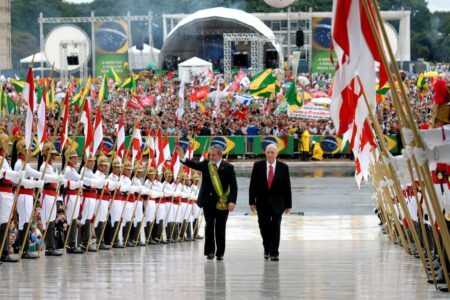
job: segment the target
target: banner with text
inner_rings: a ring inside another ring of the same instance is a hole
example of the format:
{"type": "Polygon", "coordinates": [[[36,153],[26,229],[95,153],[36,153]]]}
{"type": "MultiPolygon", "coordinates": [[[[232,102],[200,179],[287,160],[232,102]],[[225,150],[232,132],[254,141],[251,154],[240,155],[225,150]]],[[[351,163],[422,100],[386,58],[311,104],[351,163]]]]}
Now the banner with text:
{"type": "Polygon", "coordinates": [[[128,30],[129,30],[127,22],[123,20],[116,21],[109,21],[96,23],[95,30],[95,42],[96,56],[95,71],[98,76],[104,73],[108,73],[111,67],[113,67],[119,76],[123,77],[129,74],[128,65],[128,50],[129,46],[128,39],[128,30]]]}
{"type": "MultiPolygon", "coordinates": [[[[331,18],[313,17],[312,20],[312,73],[322,73],[324,72],[334,74],[335,69],[330,59],[330,53],[332,40],[331,39],[331,18]]],[[[333,53],[333,60],[337,59],[333,51],[333,53]]]]}

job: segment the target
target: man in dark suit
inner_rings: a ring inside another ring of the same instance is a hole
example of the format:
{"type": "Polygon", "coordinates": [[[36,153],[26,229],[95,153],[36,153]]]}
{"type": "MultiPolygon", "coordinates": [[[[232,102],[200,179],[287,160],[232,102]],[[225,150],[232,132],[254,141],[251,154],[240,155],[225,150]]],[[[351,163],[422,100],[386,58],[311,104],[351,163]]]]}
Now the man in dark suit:
{"type": "Polygon", "coordinates": [[[276,159],[278,154],[278,147],[274,144],[269,144],[266,149],[266,159],[254,163],[251,178],[249,190],[249,204],[252,212],[257,211],[259,227],[263,241],[264,251],[264,258],[273,261],[279,261],[280,229],[282,214],[291,212],[292,198],[290,182],[289,169],[286,164],[276,159]]]}
{"type": "Polygon", "coordinates": [[[216,256],[218,260],[223,260],[223,256],[225,251],[225,244],[226,224],[229,212],[234,210],[237,196],[237,186],[236,177],[233,165],[222,160],[223,150],[219,145],[211,145],[209,152],[209,159],[198,163],[188,159],[184,158],[184,151],[180,146],[176,146],[176,151],[182,163],[188,167],[202,172],[202,181],[197,201],[198,207],[203,207],[205,219],[205,243],[204,254],[210,261],[216,256]]]}

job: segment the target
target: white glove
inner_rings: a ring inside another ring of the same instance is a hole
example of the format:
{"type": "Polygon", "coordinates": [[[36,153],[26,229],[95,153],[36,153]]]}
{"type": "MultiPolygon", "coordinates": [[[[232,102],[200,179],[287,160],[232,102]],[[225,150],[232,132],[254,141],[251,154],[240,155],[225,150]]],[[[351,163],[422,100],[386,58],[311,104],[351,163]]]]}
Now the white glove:
{"type": "MultiPolygon", "coordinates": [[[[11,170],[7,170],[5,173],[5,179],[9,180],[15,183],[18,183],[21,178],[22,173],[20,172],[13,171],[11,170]]],[[[4,172],[1,173],[4,174],[4,172]]]]}
{"type": "Polygon", "coordinates": [[[46,183],[42,180],[36,180],[34,183],[34,188],[42,189],[44,187],[44,183],[46,183]]]}
{"type": "Polygon", "coordinates": [[[92,182],[92,187],[99,189],[102,189],[104,187],[105,183],[105,179],[101,178],[97,178],[99,179],[92,179],[91,184],[92,182]]]}
{"type": "Polygon", "coordinates": [[[160,191],[154,191],[155,195],[154,198],[160,198],[164,196],[164,194],[160,191]]]}
{"type": "Polygon", "coordinates": [[[189,194],[188,193],[182,192],[181,195],[182,198],[188,198],[189,194]]]}
{"type": "Polygon", "coordinates": [[[109,190],[111,191],[115,191],[113,190],[117,189],[118,185],[116,181],[111,180],[107,179],[106,181],[106,185],[107,185],[109,190]]]}
{"type": "Polygon", "coordinates": [[[33,169],[31,166],[27,165],[26,172],[31,177],[36,178],[40,178],[42,177],[42,173],[33,169]]]}
{"type": "Polygon", "coordinates": [[[164,193],[165,197],[169,197],[174,196],[174,195],[173,191],[167,190],[169,191],[165,191],[164,193]]]}
{"type": "Polygon", "coordinates": [[[44,178],[44,181],[47,183],[59,183],[60,181],[60,177],[61,179],[60,175],[56,175],[46,174],[44,178]]]}
{"type": "Polygon", "coordinates": [[[93,179],[91,178],[85,178],[87,177],[83,178],[83,184],[89,187],[92,187],[93,183],[93,179]]]}
{"type": "Polygon", "coordinates": [[[150,195],[151,191],[147,188],[146,187],[142,187],[141,194],[142,195],[146,195],[146,196],[150,195]]]}
{"type": "Polygon", "coordinates": [[[121,185],[120,188],[120,192],[126,192],[130,191],[130,185],[121,185]]]}
{"type": "Polygon", "coordinates": [[[139,186],[130,186],[129,192],[130,191],[132,193],[139,193],[141,189],[139,186]]]}
{"type": "Polygon", "coordinates": [[[181,191],[177,190],[173,193],[174,198],[175,197],[181,197],[181,193],[182,195],[181,191]]]}
{"type": "Polygon", "coordinates": [[[67,187],[71,190],[73,190],[83,187],[83,183],[85,182],[82,181],[67,181],[66,187],[67,187]]]}
{"type": "Polygon", "coordinates": [[[26,189],[32,189],[35,187],[35,183],[34,180],[26,179],[22,179],[21,183],[22,187],[24,187],[26,189]]]}

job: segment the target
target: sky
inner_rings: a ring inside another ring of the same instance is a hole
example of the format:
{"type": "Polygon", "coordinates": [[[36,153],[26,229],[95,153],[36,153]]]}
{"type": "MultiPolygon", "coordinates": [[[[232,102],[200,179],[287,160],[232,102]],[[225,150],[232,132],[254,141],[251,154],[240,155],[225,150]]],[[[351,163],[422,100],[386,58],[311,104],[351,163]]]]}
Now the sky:
{"type": "MultiPolygon", "coordinates": [[[[440,11],[450,11],[450,0],[428,0],[428,7],[431,12],[433,12],[437,10],[440,11]]],[[[77,3],[82,3],[91,2],[94,0],[65,0],[66,2],[77,3]]]]}

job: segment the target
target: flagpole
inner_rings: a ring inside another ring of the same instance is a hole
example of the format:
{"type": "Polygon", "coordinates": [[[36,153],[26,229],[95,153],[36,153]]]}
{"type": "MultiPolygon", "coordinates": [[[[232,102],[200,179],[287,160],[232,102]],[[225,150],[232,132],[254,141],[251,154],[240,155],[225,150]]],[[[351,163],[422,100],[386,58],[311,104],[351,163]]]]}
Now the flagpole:
{"type": "MultiPolygon", "coordinates": [[[[416,147],[414,152],[424,156],[420,164],[415,166],[419,172],[422,172],[427,192],[429,193],[432,206],[436,214],[436,220],[441,231],[441,235],[443,240],[446,255],[450,259],[450,235],[440,208],[436,191],[433,185],[426,155],[425,145],[421,139],[418,129],[413,118],[409,104],[407,100],[403,85],[400,83],[400,90],[407,113],[407,117],[403,111],[400,98],[395,90],[392,94],[397,113],[399,116],[399,122],[405,130],[410,130],[414,137],[410,145],[416,147]]],[[[377,47],[382,57],[382,63],[389,71],[389,66],[388,61],[381,43],[380,38],[369,8],[368,0],[362,1],[362,2],[371,30],[374,34],[377,47]]],[[[398,69],[395,63],[395,58],[386,35],[385,29],[383,23],[379,21],[381,18],[376,0],[370,0],[381,29],[390,58],[393,63],[394,73],[397,79],[401,79],[398,69]]],[[[389,83],[391,87],[395,87],[395,83],[391,72],[387,72],[389,83]]],[[[417,158],[415,156],[414,162],[417,158]]]]}
{"type": "MultiPolygon", "coordinates": [[[[398,199],[405,215],[411,231],[414,242],[418,250],[420,258],[426,274],[429,276],[427,270],[426,264],[422,248],[420,244],[420,240],[418,236],[413,223],[410,215],[409,210],[405,202],[398,179],[395,175],[395,171],[393,170],[392,165],[386,165],[387,173],[389,177],[391,177],[394,183],[394,190],[396,193],[398,199]]],[[[369,116],[372,122],[373,126],[371,129],[373,132],[373,127],[375,128],[375,132],[380,142],[383,157],[388,158],[388,154],[389,152],[381,128],[377,118],[375,117],[371,108],[364,90],[362,90],[363,97],[369,113],[369,116]]],[[[362,83],[359,77],[357,77],[360,87],[362,87],[362,83]]],[[[409,237],[406,233],[406,235],[409,244],[409,237]]],[[[383,162],[381,159],[380,161],[383,166],[383,162]]],[[[412,178],[413,183],[415,178],[412,178]]]]}

